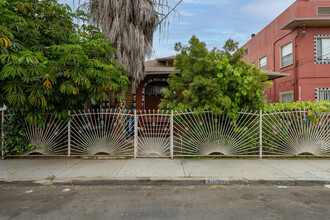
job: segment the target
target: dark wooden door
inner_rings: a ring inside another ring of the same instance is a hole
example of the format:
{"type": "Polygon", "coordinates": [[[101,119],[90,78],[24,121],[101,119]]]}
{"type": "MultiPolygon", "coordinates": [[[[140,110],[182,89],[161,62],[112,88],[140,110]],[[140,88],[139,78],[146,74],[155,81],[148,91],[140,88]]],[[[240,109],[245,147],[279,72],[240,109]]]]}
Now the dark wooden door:
{"type": "Polygon", "coordinates": [[[163,97],[164,96],[145,96],[145,105],[144,109],[147,110],[158,110],[158,106],[160,102],[163,97]]]}

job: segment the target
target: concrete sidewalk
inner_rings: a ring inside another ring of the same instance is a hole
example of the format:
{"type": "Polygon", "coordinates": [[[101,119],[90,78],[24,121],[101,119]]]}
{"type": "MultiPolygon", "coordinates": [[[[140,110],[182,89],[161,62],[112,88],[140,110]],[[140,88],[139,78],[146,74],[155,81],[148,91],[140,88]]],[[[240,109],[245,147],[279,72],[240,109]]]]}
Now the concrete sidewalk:
{"type": "Polygon", "coordinates": [[[330,184],[330,160],[308,160],[260,159],[245,160],[235,159],[222,159],[214,160],[206,159],[200,160],[176,159],[172,160],[168,159],[140,159],[118,160],[94,160],[72,159],[10,159],[0,161],[0,184],[119,184],[136,185],[141,184],[150,185],[154,184],[179,185],[224,184],[274,184],[297,185],[330,184]]]}

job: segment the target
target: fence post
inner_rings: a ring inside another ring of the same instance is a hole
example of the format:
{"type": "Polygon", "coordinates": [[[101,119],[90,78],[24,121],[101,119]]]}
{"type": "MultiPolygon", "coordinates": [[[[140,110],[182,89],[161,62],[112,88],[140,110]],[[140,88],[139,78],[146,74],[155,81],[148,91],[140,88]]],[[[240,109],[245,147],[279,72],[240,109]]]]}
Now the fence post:
{"type": "Polygon", "coordinates": [[[174,151],[173,147],[174,149],[174,115],[173,110],[171,110],[170,123],[170,155],[171,159],[173,159],[174,151]]]}
{"type": "Polygon", "coordinates": [[[259,118],[260,126],[260,131],[259,136],[260,140],[259,138],[260,143],[258,144],[260,144],[259,153],[260,159],[262,159],[263,154],[262,150],[263,152],[263,139],[262,135],[263,136],[262,132],[263,124],[263,113],[261,109],[260,111],[260,120],[259,118]]]}
{"type": "Polygon", "coordinates": [[[135,160],[137,158],[138,146],[138,122],[137,113],[135,109],[134,111],[134,156],[135,160]]]}
{"type": "Polygon", "coordinates": [[[68,115],[69,119],[68,124],[68,157],[72,156],[71,155],[71,120],[70,116],[71,116],[70,110],[68,110],[68,115]]]}
{"type": "Polygon", "coordinates": [[[4,152],[4,127],[3,129],[4,125],[4,112],[6,111],[2,110],[1,113],[1,159],[3,160],[5,159],[4,152]]]}

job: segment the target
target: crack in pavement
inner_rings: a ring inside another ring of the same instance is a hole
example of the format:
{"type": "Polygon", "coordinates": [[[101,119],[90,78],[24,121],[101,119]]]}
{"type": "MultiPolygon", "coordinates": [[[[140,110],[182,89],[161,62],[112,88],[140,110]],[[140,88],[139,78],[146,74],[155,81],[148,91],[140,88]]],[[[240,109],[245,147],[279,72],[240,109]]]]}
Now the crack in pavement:
{"type": "Polygon", "coordinates": [[[295,178],[285,173],[273,166],[267,163],[265,160],[261,159],[259,160],[268,166],[272,168],[276,171],[288,177],[293,180],[295,180],[295,178]]]}
{"type": "Polygon", "coordinates": [[[115,177],[116,179],[119,173],[127,162],[127,160],[124,161],[124,162],[117,172],[116,172],[115,177]]]}

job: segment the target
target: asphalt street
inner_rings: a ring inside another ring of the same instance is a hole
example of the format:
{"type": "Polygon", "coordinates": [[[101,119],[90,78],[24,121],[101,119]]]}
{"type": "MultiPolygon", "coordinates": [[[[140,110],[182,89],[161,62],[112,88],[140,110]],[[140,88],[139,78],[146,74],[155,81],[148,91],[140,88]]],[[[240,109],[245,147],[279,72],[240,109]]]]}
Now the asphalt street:
{"type": "Polygon", "coordinates": [[[24,186],[2,185],[0,189],[0,219],[89,219],[236,219],[330,219],[330,190],[324,186],[301,186],[297,187],[291,186],[286,187],[260,185],[256,186],[187,186],[183,187],[169,186],[104,186],[100,185],[94,186],[58,186],[54,185],[44,186],[24,186]]]}

